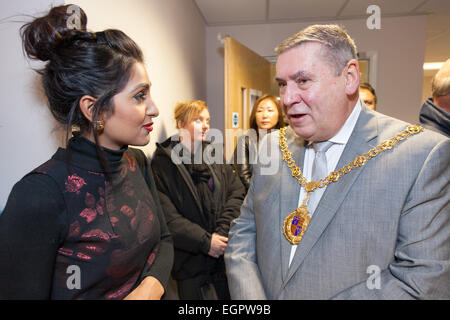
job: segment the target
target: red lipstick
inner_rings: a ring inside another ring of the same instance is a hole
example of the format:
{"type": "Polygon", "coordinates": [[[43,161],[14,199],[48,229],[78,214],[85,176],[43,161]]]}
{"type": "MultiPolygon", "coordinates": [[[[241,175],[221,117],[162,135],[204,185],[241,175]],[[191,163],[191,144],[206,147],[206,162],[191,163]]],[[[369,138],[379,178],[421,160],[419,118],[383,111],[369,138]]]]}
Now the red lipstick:
{"type": "Polygon", "coordinates": [[[153,122],[149,122],[151,123],[148,123],[144,125],[143,124],[143,128],[150,132],[153,131],[153,127],[151,126],[153,126],[153,122]]]}

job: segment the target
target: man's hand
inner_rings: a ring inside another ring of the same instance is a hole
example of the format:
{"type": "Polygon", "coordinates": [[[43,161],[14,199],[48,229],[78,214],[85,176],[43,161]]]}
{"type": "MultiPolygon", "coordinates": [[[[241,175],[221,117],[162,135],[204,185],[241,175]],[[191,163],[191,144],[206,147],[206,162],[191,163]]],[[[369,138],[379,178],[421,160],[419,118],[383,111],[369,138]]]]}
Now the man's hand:
{"type": "Polygon", "coordinates": [[[223,255],[226,248],[228,244],[228,238],[226,237],[221,236],[217,233],[213,233],[211,238],[211,242],[210,249],[208,253],[211,257],[218,258],[222,255],[223,255]]]}

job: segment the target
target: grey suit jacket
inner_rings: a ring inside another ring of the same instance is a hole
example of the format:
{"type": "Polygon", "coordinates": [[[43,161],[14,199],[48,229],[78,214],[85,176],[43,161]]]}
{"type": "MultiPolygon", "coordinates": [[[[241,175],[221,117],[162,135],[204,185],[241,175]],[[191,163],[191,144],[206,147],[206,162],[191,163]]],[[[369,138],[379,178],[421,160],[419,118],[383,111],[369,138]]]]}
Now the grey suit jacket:
{"type": "MultiPolygon", "coordinates": [[[[450,139],[431,131],[427,130],[398,143],[394,148],[368,161],[365,166],[355,169],[327,187],[289,267],[290,245],[282,233],[282,227],[285,217],[297,208],[300,188],[284,161],[278,146],[278,132],[268,135],[266,141],[261,145],[259,163],[255,168],[250,188],[241,210],[241,216],[232,222],[225,258],[230,291],[232,299],[406,299],[413,298],[450,299],[450,210],[449,206],[450,152],[450,139]]],[[[409,124],[369,110],[363,107],[354,130],[337,165],[337,169],[405,129],[409,124]]],[[[298,166],[303,168],[304,148],[305,142],[290,129],[286,132],[289,148],[298,166]]]]}

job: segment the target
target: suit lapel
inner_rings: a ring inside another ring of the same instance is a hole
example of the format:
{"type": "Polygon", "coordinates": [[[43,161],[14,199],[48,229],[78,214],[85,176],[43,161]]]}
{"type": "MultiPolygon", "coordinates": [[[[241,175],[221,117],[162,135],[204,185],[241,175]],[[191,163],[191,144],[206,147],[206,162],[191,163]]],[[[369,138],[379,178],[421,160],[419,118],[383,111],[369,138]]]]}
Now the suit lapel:
{"type": "MultiPolygon", "coordinates": [[[[282,275],[283,283],[288,273],[289,265],[289,259],[292,246],[285,237],[282,231],[284,221],[286,217],[298,207],[299,193],[301,188],[296,179],[292,177],[291,172],[285,161],[284,162],[281,157],[280,165],[281,175],[281,187],[279,224],[278,229],[280,233],[281,259],[282,275]]],[[[290,127],[286,131],[286,137],[288,141],[289,150],[292,152],[292,156],[298,167],[303,168],[304,154],[305,150],[304,145],[304,140],[296,136],[290,127]]]]}
{"type": "MultiPolygon", "coordinates": [[[[352,171],[344,176],[337,182],[328,185],[319,203],[308,227],[297,249],[290,268],[284,281],[283,288],[295,273],[335,215],[355,181],[364,169],[364,167],[352,171]]],[[[365,153],[374,146],[369,142],[377,136],[377,122],[373,114],[369,113],[368,108],[362,108],[361,112],[352,134],[343,152],[337,165],[336,170],[340,169],[345,165],[354,160],[355,157],[365,153]]]]}

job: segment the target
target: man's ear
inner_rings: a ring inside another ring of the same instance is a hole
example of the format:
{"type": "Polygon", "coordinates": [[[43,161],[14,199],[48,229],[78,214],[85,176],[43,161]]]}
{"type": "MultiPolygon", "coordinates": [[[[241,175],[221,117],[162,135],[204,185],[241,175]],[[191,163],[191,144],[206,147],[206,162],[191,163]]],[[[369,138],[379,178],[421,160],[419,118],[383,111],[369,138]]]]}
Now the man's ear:
{"type": "Polygon", "coordinates": [[[93,114],[93,108],[97,100],[91,96],[87,95],[86,95],[81,98],[79,103],[80,109],[85,118],[91,122],[92,122],[93,114]]]}
{"type": "Polygon", "coordinates": [[[347,64],[347,65],[344,69],[345,75],[344,73],[345,79],[345,90],[347,95],[353,95],[359,90],[360,74],[358,62],[356,59],[351,59],[347,64]]]}
{"type": "Polygon", "coordinates": [[[181,129],[184,128],[184,123],[180,120],[179,119],[177,123],[178,127],[179,128],[181,129]]]}

